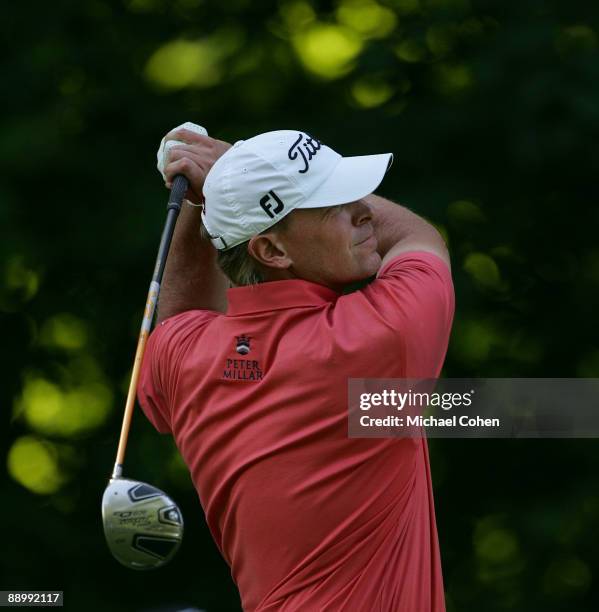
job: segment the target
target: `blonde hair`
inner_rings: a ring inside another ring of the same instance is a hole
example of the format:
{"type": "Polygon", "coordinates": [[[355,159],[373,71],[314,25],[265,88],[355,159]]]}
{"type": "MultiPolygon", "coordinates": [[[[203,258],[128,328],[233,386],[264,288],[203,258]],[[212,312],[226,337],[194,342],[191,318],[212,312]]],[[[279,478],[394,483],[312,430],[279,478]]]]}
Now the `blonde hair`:
{"type": "MultiPolygon", "coordinates": [[[[248,251],[249,240],[228,249],[217,251],[217,262],[222,271],[235,286],[244,286],[253,285],[265,282],[264,270],[262,266],[248,251]]],[[[260,233],[261,234],[274,230],[283,231],[287,228],[287,217],[285,217],[278,222],[260,233]]],[[[201,224],[201,235],[203,239],[209,240],[210,236],[203,224],[201,224]]]]}

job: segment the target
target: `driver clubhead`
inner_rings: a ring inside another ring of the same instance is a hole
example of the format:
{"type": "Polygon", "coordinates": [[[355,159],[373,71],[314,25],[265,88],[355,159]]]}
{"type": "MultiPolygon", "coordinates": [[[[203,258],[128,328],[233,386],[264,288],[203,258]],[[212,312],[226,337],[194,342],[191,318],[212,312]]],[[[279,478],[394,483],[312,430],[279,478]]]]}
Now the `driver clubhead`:
{"type": "Polygon", "coordinates": [[[183,518],[180,510],[173,500],[161,490],[151,485],[142,482],[121,478],[111,478],[102,498],[102,516],[105,536],[110,550],[115,558],[124,565],[130,568],[139,570],[154,569],[162,566],[172,559],[181,544],[183,533],[183,518]]]}

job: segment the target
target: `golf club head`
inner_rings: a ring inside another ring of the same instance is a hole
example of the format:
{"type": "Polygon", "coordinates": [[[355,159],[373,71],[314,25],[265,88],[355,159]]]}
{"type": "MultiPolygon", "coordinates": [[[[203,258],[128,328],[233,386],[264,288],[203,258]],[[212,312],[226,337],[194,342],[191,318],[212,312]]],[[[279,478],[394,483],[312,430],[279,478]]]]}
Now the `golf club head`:
{"type": "Polygon", "coordinates": [[[162,491],[151,485],[142,482],[121,478],[111,478],[103,496],[102,505],[102,516],[105,536],[110,550],[115,558],[126,567],[139,570],[154,569],[162,566],[172,559],[179,547],[183,537],[183,518],[180,510],[173,500],[162,491]]]}

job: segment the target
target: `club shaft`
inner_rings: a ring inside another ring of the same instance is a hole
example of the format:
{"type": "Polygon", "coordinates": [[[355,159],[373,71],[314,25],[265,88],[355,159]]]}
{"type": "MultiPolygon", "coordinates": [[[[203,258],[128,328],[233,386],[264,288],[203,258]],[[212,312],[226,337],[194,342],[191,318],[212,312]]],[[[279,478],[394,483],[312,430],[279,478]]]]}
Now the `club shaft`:
{"type": "Polygon", "coordinates": [[[182,202],[188,187],[188,181],[184,176],[178,175],[174,179],[167,208],[167,218],[162,234],[153,275],[148,294],[137,345],[124,413],[116,459],[111,478],[118,478],[122,477],[125,452],[135,403],[138,381],[146,345],[150,332],[168,254],[182,202]]]}

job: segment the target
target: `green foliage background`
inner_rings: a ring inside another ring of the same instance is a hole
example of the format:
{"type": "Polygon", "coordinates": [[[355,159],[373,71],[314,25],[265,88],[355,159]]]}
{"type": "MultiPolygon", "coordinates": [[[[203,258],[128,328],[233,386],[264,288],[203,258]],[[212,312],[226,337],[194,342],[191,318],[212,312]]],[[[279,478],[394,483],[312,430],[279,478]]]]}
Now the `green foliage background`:
{"type": "MultiPolygon", "coordinates": [[[[239,609],[236,589],[206,530],[196,495],[170,441],[157,435],[138,413],[128,451],[126,473],[166,489],[181,505],[187,520],[185,543],[173,564],[155,574],[138,574],[120,567],[109,555],[101,533],[100,498],[112,466],[135,343],[164,216],[165,192],[155,166],[155,150],[164,132],[188,119],[203,124],[213,136],[232,141],[272,129],[301,127],[346,155],[394,151],[396,161],[380,192],[430,218],[447,237],[453,261],[458,310],[445,370],[446,376],[599,377],[598,287],[599,4],[577,0],[368,0],[252,2],[248,0],[96,0],[12,3],[3,9],[3,111],[0,117],[0,265],[2,469],[0,519],[5,554],[0,557],[0,589],[63,589],[67,610],[156,610],[169,604],[192,605],[212,611],[239,609]]],[[[599,606],[597,534],[599,530],[599,448],[596,440],[435,440],[431,443],[437,514],[449,611],[591,611],[599,606]]]]}

